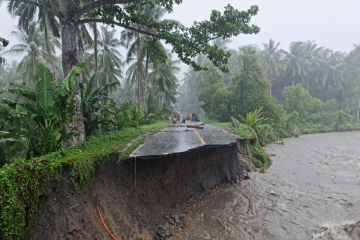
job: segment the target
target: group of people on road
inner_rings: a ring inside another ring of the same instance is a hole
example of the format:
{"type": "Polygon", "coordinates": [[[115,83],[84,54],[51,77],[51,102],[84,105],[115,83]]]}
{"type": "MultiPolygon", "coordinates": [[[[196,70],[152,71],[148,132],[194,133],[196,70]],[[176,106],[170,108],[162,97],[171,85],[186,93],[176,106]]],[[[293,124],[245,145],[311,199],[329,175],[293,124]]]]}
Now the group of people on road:
{"type": "Polygon", "coordinates": [[[181,123],[182,124],[186,124],[188,122],[200,122],[200,115],[197,113],[192,113],[188,115],[181,115],[180,113],[176,112],[174,112],[172,118],[172,120],[173,124],[177,124],[181,123]]]}

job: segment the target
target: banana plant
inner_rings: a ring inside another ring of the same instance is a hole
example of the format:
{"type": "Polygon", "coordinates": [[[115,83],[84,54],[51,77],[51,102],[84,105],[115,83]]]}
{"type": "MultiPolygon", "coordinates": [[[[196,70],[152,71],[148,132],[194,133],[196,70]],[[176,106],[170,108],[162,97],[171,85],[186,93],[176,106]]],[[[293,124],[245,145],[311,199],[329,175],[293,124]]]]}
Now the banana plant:
{"type": "Polygon", "coordinates": [[[0,142],[5,141],[9,142],[9,135],[17,136],[17,139],[22,138],[27,140],[25,153],[28,158],[48,153],[59,149],[72,135],[65,131],[65,126],[72,120],[74,109],[74,105],[72,95],[72,90],[76,80],[82,72],[84,65],[78,65],[72,69],[61,85],[55,87],[52,74],[44,65],[40,65],[38,72],[39,80],[36,85],[34,90],[23,85],[15,84],[11,84],[5,96],[1,101],[11,110],[14,117],[14,121],[17,125],[12,132],[2,136],[0,134],[0,142]]]}
{"type": "Polygon", "coordinates": [[[98,79],[102,76],[96,72],[83,87],[82,94],[82,101],[84,114],[85,120],[86,118],[85,125],[86,135],[89,136],[94,134],[98,130],[102,131],[106,131],[115,130],[117,123],[117,118],[118,110],[115,103],[112,99],[108,97],[108,90],[116,85],[120,85],[118,81],[113,82],[109,84],[98,86],[98,79]]]}

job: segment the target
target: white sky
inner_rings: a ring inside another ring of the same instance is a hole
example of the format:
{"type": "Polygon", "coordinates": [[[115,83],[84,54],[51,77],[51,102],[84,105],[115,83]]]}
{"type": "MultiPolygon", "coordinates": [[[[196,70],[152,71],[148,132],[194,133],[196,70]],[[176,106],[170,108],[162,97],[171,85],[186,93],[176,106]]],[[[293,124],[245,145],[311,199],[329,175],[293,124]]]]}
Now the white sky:
{"type": "Polygon", "coordinates": [[[287,48],[290,42],[296,40],[314,40],[320,45],[342,51],[350,51],[356,43],[360,43],[360,0],[228,0],[224,1],[216,0],[184,0],[183,4],[175,9],[173,17],[180,20],[185,24],[190,24],[195,20],[200,20],[208,17],[212,9],[222,9],[228,3],[239,9],[246,9],[255,4],[260,7],[260,11],[253,21],[256,24],[262,29],[259,35],[245,36],[243,35],[233,40],[232,47],[237,48],[237,46],[247,44],[255,44],[260,45],[271,38],[282,43],[282,48],[287,48]]]}
{"type": "MultiPolygon", "coordinates": [[[[253,23],[257,24],[261,29],[260,34],[249,36],[242,35],[232,40],[231,47],[236,48],[241,45],[252,44],[260,45],[271,38],[282,43],[282,47],[287,49],[290,42],[296,40],[314,40],[320,45],[333,49],[347,52],[351,50],[354,44],[360,44],[360,0],[227,0],[223,1],[219,0],[184,0],[182,5],[176,7],[174,13],[169,17],[180,21],[189,26],[195,20],[202,20],[208,18],[212,9],[223,10],[223,7],[228,3],[239,9],[245,9],[254,4],[260,7],[260,13],[254,18],[253,23]]],[[[6,8],[6,4],[0,4],[0,36],[4,37],[10,40],[11,44],[16,43],[16,39],[9,33],[15,29],[16,21],[8,15],[6,8]]]]}

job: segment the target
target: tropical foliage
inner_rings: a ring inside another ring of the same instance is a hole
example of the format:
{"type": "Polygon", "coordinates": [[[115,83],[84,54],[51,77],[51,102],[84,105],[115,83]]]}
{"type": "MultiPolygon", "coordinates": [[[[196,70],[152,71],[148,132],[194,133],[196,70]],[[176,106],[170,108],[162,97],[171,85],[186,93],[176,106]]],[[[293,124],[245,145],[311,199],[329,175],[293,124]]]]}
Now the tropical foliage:
{"type": "MultiPolygon", "coordinates": [[[[233,53],[229,63],[229,73],[220,72],[209,62],[205,60],[209,70],[196,73],[190,70],[183,81],[181,88],[180,108],[189,112],[202,111],[210,118],[222,121],[229,121],[232,116],[238,119],[253,130],[260,145],[277,140],[282,137],[297,136],[302,133],[348,130],[359,129],[359,101],[360,97],[358,73],[359,47],[355,46],[354,50],[348,54],[333,51],[318,46],[312,42],[292,42],[289,52],[279,48],[280,44],[270,40],[262,49],[252,46],[239,48],[239,51],[227,50],[233,53]],[[256,120],[262,121],[258,128],[255,120],[256,120]],[[194,91],[190,92],[191,87],[194,91]]],[[[242,136],[252,132],[243,127],[235,131],[242,136]]],[[[199,58],[199,62],[204,60],[199,58]]]]}
{"type": "Polygon", "coordinates": [[[99,166],[98,159],[107,157],[130,141],[149,130],[163,128],[166,122],[148,128],[141,125],[167,118],[176,109],[184,113],[201,112],[210,118],[225,121],[232,119],[238,123],[233,132],[251,141],[249,153],[257,167],[268,167],[271,160],[262,149],[265,144],[283,137],[292,136],[310,132],[351,130],[360,128],[360,46],[355,46],[354,50],[347,54],[322,47],[311,41],[291,43],[288,50],[281,49],[281,44],[271,39],[261,47],[247,46],[234,50],[227,46],[230,37],[242,34],[257,34],[260,29],[250,23],[259,10],[255,5],[244,11],[240,11],[228,4],[223,12],[213,10],[209,20],[197,22],[192,26],[187,27],[176,21],[165,18],[181,0],[166,0],[152,1],[146,0],[80,1],[68,0],[56,1],[46,0],[28,1],[6,0],[9,12],[17,17],[18,29],[12,33],[18,39],[18,43],[10,47],[7,40],[0,38],[0,164],[2,168],[0,175],[0,239],[22,239],[25,227],[35,212],[39,199],[46,195],[47,187],[39,188],[40,184],[46,185],[55,178],[64,165],[70,165],[72,182],[77,186],[89,178],[99,166]],[[192,66],[182,81],[178,80],[180,61],[192,66]],[[10,63],[5,59],[8,54],[17,54],[21,59],[19,63],[10,63]],[[84,143],[82,150],[63,148],[84,143]]]}
{"type": "MultiPolygon", "coordinates": [[[[7,135],[11,136],[10,140],[3,139],[3,143],[8,143],[10,148],[13,142],[21,143],[23,146],[22,150],[27,158],[42,155],[59,149],[62,143],[69,139],[69,134],[65,132],[65,127],[72,117],[72,109],[73,105],[71,95],[72,88],[76,79],[81,72],[81,67],[75,67],[64,81],[62,85],[55,86],[51,72],[45,66],[40,65],[38,72],[39,79],[34,89],[28,87],[20,84],[11,84],[8,89],[4,94],[1,107],[8,112],[8,116],[3,123],[9,125],[7,129],[7,135]],[[11,121],[13,123],[10,128],[11,121]]],[[[2,152],[6,154],[8,145],[2,145],[2,152]]],[[[6,158],[3,155],[3,160],[6,158]]]]}
{"type": "MultiPolygon", "coordinates": [[[[228,5],[223,13],[214,11],[210,20],[192,28],[186,28],[176,21],[163,18],[178,2],[174,1],[160,2],[156,5],[152,4],[142,4],[134,1],[121,8],[116,1],[110,5],[99,2],[81,2],[78,6],[69,1],[48,1],[26,2],[8,0],[8,12],[18,16],[18,30],[12,32],[18,39],[18,43],[5,50],[4,54],[18,54],[21,58],[20,63],[10,65],[1,58],[2,111],[4,116],[1,121],[2,157],[3,163],[19,156],[28,158],[50,152],[70,143],[69,138],[75,143],[81,143],[85,136],[116,130],[128,126],[138,126],[144,122],[149,123],[163,118],[167,118],[176,106],[179,82],[176,75],[179,71],[178,62],[165,47],[162,39],[173,46],[173,52],[177,53],[180,60],[199,69],[204,68],[205,61],[196,62],[191,59],[201,53],[201,58],[209,57],[214,64],[224,70],[229,54],[222,51],[227,41],[218,38],[213,45],[208,42],[214,36],[221,36],[225,39],[241,33],[256,33],[260,30],[248,22],[258,11],[256,5],[245,11],[239,11],[228,5]],[[220,26],[225,19],[230,19],[227,32],[222,30],[220,26]],[[65,16],[69,19],[78,18],[72,25],[66,25],[69,21],[62,21],[65,16]],[[112,27],[115,25],[123,27],[120,37],[116,37],[118,31],[112,27]],[[200,34],[206,29],[212,29],[204,39],[200,34]],[[85,64],[72,69],[79,59],[85,64]],[[120,48],[125,48],[127,52],[123,60],[120,48]],[[125,22],[116,20],[121,11],[125,22]],[[69,16],[76,8],[79,15],[69,16]],[[236,18],[238,22],[244,22],[243,26],[234,23],[236,18]],[[62,61],[57,56],[61,50],[62,61]],[[66,42],[72,39],[77,39],[77,42],[66,42]],[[108,7],[114,7],[111,12],[108,7]]],[[[3,47],[8,43],[1,39],[3,47]]]]}

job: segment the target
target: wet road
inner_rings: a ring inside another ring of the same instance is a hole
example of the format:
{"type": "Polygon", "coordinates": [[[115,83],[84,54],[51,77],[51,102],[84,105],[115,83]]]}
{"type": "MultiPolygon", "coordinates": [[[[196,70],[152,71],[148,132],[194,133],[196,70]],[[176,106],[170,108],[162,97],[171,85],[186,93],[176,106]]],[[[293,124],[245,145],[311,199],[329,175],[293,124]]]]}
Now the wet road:
{"type": "Polygon", "coordinates": [[[223,188],[207,195],[193,206],[188,217],[184,231],[173,239],[202,240],[206,239],[223,240],[293,240],[297,239],[334,240],[360,240],[360,132],[349,132],[347,133],[333,133],[302,136],[297,139],[287,139],[285,145],[269,145],[267,151],[276,155],[273,159],[273,164],[266,174],[256,173],[251,173],[251,179],[238,184],[223,188]]]}
{"type": "Polygon", "coordinates": [[[207,145],[209,146],[214,145],[227,145],[236,142],[238,138],[234,135],[228,133],[221,129],[216,128],[208,125],[205,125],[203,129],[190,128],[184,127],[170,127],[163,130],[158,133],[149,136],[146,140],[144,144],[134,151],[131,155],[133,157],[156,156],[164,155],[168,154],[185,152],[192,149],[207,145]]]}

